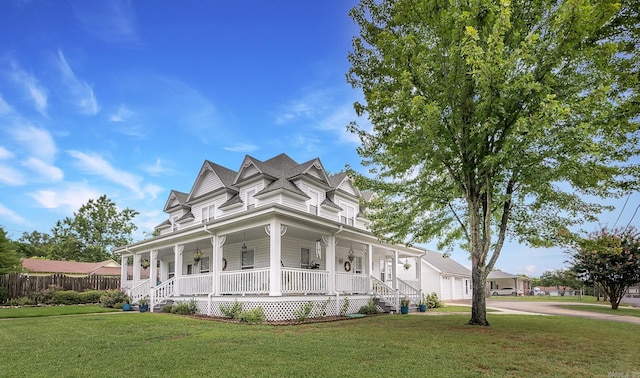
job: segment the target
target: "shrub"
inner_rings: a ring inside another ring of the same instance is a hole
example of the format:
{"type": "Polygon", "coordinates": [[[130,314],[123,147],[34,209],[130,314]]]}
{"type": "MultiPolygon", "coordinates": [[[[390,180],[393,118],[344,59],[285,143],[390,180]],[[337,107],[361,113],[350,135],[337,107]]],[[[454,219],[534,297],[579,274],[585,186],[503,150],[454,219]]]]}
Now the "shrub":
{"type": "Polygon", "coordinates": [[[266,319],[263,308],[259,306],[250,310],[242,312],[239,316],[239,320],[242,322],[253,323],[263,323],[266,319]]]}
{"type": "Polygon", "coordinates": [[[29,298],[33,300],[37,304],[52,304],[54,294],[58,291],[62,290],[62,288],[56,285],[51,284],[47,289],[35,291],[29,294],[29,298]]]}
{"type": "Polygon", "coordinates": [[[125,303],[128,298],[124,292],[120,290],[109,290],[103,294],[100,298],[100,302],[103,307],[113,307],[117,303],[125,303]]]}
{"type": "Polygon", "coordinates": [[[221,304],[220,306],[220,310],[225,317],[234,319],[238,319],[239,316],[242,311],[242,305],[236,299],[233,304],[221,304]]]}
{"type": "Polygon", "coordinates": [[[198,310],[196,301],[192,298],[191,300],[187,301],[179,301],[173,305],[170,311],[172,314],[189,315],[195,314],[198,310]]]}
{"type": "Polygon", "coordinates": [[[51,300],[51,304],[64,305],[69,305],[80,304],[81,300],[79,293],[75,291],[71,290],[63,290],[54,292],[51,300]]]}
{"type": "Polygon", "coordinates": [[[444,307],[444,303],[443,303],[439,300],[438,296],[434,291],[430,294],[425,296],[425,303],[427,306],[427,308],[437,308],[444,307]]]}
{"type": "Polygon", "coordinates": [[[8,303],[11,306],[32,306],[37,304],[32,298],[26,297],[21,297],[19,298],[14,298],[9,300],[8,303]]]}
{"type": "Polygon", "coordinates": [[[100,301],[100,297],[106,292],[102,291],[91,290],[89,291],[81,292],[79,293],[80,299],[80,303],[87,304],[99,303],[100,301]]]}
{"type": "Polygon", "coordinates": [[[371,297],[373,298],[370,298],[367,304],[368,305],[363,306],[359,309],[358,313],[368,315],[374,314],[378,314],[380,311],[378,310],[375,298],[371,297]]]}
{"type": "Polygon", "coordinates": [[[342,306],[340,311],[340,315],[343,316],[345,316],[349,308],[349,301],[348,297],[345,296],[343,300],[342,306]]]}
{"type": "Polygon", "coordinates": [[[123,303],[115,303],[113,307],[115,309],[122,309],[123,305],[123,303]]]}
{"type": "Polygon", "coordinates": [[[161,309],[161,312],[164,313],[171,313],[172,311],[173,305],[169,304],[166,304],[168,305],[164,305],[161,309]]]}
{"type": "Polygon", "coordinates": [[[294,315],[299,322],[304,322],[309,316],[313,309],[314,305],[312,302],[306,302],[298,309],[294,311],[294,315]]]}

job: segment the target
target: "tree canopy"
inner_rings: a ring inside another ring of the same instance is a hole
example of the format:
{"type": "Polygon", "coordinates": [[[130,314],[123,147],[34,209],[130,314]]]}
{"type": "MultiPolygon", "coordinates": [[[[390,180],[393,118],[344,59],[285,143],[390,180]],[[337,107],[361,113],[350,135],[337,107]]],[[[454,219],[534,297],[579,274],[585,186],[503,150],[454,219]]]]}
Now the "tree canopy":
{"type": "Polygon", "coordinates": [[[579,289],[582,285],[581,281],[577,279],[575,271],[568,269],[555,269],[557,270],[546,271],[538,278],[532,279],[532,284],[535,286],[541,286],[548,287],[555,286],[558,291],[560,296],[564,296],[567,289],[571,288],[574,289],[579,289]]]}
{"type": "Polygon", "coordinates": [[[346,80],[364,93],[364,101],[353,104],[359,116],[366,116],[373,127],[352,123],[348,128],[360,137],[358,152],[370,174],[356,175],[356,185],[379,194],[368,206],[372,229],[378,236],[394,242],[419,243],[438,238],[440,248],[452,248],[459,243],[469,251],[472,265],[473,301],[470,324],[486,325],[485,279],[495,265],[507,237],[534,246],[549,246],[557,242],[558,230],[594,219],[606,207],[591,199],[620,195],[637,188],[639,167],[628,160],[638,155],[639,21],[636,2],[631,0],[381,0],[363,0],[349,13],[360,29],[348,58],[351,64],[346,80]]]}
{"type": "Polygon", "coordinates": [[[577,240],[574,251],[570,254],[574,270],[580,279],[589,284],[600,284],[613,309],[617,309],[629,286],[640,282],[640,235],[634,227],[623,229],[608,230],[604,228],[599,231],[591,233],[587,238],[577,240]]]}
{"type": "Polygon", "coordinates": [[[138,212],[128,208],[118,211],[115,203],[104,195],[96,200],[91,199],[85,204],[80,207],[78,211],[73,213],[73,217],[68,217],[56,223],[52,230],[52,239],[55,246],[50,252],[49,257],[54,259],[65,258],[70,260],[95,262],[113,258],[112,252],[115,247],[123,246],[132,242],[132,233],[138,228],[132,221],[138,212]]]}
{"type": "Polygon", "coordinates": [[[20,259],[18,254],[16,253],[14,244],[7,236],[6,232],[4,228],[0,227],[0,274],[4,274],[20,270],[20,259]]]}

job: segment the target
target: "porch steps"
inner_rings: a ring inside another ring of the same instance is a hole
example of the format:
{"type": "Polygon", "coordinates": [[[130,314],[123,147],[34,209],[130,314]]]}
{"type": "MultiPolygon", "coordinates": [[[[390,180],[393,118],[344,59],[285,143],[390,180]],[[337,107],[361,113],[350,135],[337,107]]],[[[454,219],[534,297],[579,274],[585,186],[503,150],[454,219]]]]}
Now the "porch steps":
{"type": "Polygon", "coordinates": [[[161,312],[162,308],[167,305],[171,305],[175,302],[173,300],[169,299],[165,300],[165,301],[155,304],[154,303],[153,312],[161,312]]]}
{"type": "MultiPolygon", "coordinates": [[[[389,303],[385,301],[381,298],[376,298],[376,304],[380,307],[382,308],[384,313],[399,313],[400,309],[395,307],[394,305],[389,303]]],[[[418,306],[415,304],[411,303],[409,306],[409,312],[418,312],[418,306]]]]}

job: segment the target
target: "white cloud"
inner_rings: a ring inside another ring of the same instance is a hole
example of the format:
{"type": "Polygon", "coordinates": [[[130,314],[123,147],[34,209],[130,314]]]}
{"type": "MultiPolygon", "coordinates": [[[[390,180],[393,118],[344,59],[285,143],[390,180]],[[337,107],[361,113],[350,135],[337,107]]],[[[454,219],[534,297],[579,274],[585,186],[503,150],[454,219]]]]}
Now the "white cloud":
{"type": "Polygon", "coordinates": [[[523,269],[525,273],[532,273],[536,272],[537,268],[535,265],[529,265],[525,266],[524,269],[523,269]]]}
{"type": "Polygon", "coordinates": [[[134,113],[124,105],[120,105],[116,113],[110,115],[109,119],[112,123],[113,122],[119,123],[124,122],[131,118],[131,117],[134,113]]]}
{"type": "Polygon", "coordinates": [[[259,148],[258,147],[258,146],[251,144],[241,143],[239,143],[232,146],[223,147],[225,148],[223,149],[228,151],[235,152],[241,152],[248,153],[254,151],[259,148]]]}
{"type": "Polygon", "coordinates": [[[10,186],[20,186],[26,184],[26,179],[23,174],[23,173],[17,170],[12,167],[6,165],[0,164],[0,183],[10,186]]]}
{"type": "Polygon", "coordinates": [[[23,164],[30,169],[46,179],[53,182],[62,180],[64,177],[63,171],[61,169],[50,164],[48,164],[39,159],[35,158],[28,158],[23,164]]]}
{"type": "Polygon", "coordinates": [[[147,165],[143,167],[144,171],[153,176],[157,176],[162,174],[169,171],[168,170],[164,165],[163,162],[160,158],[156,158],[155,164],[147,165]]]}
{"type": "Polygon", "coordinates": [[[127,0],[115,0],[111,1],[80,1],[72,2],[74,13],[83,28],[91,34],[101,39],[111,42],[134,42],[138,40],[135,24],[135,14],[131,2],[127,0]]]}
{"type": "Polygon", "coordinates": [[[0,146],[0,160],[5,160],[10,159],[14,157],[14,155],[13,153],[2,146],[0,146]]]}
{"type": "Polygon", "coordinates": [[[0,117],[3,116],[5,116],[10,114],[14,111],[13,110],[9,104],[5,101],[1,95],[0,96],[0,117]]]}
{"type": "Polygon", "coordinates": [[[70,211],[74,211],[78,209],[90,199],[96,199],[100,197],[101,193],[98,192],[84,183],[67,183],[63,188],[42,190],[28,194],[38,203],[45,208],[51,209],[64,208],[70,211]]]}
{"type": "Polygon", "coordinates": [[[31,154],[47,162],[52,162],[56,154],[57,150],[55,143],[50,133],[45,129],[38,128],[30,125],[19,125],[9,131],[15,140],[21,144],[32,153],[31,154]]]}
{"type": "Polygon", "coordinates": [[[66,60],[62,52],[63,51],[58,51],[57,64],[62,74],[62,79],[64,84],[68,91],[69,96],[66,96],[76,107],[82,114],[90,115],[94,115],[98,113],[99,107],[92,87],[86,82],[79,79],[75,74],[66,60]]]}
{"type": "Polygon", "coordinates": [[[37,79],[33,76],[29,74],[20,67],[17,62],[13,61],[11,63],[12,69],[9,75],[10,79],[22,87],[26,93],[31,99],[37,111],[46,117],[47,101],[47,90],[39,84],[37,79]]]}
{"type": "Polygon", "coordinates": [[[100,156],[96,154],[89,154],[79,151],[69,149],[68,154],[77,160],[78,164],[85,172],[102,177],[110,181],[129,189],[139,197],[143,197],[148,194],[155,198],[159,190],[157,186],[149,184],[143,188],[141,185],[143,180],[141,177],[125,171],[114,168],[110,163],[100,156]]]}
{"type": "Polygon", "coordinates": [[[16,213],[2,204],[1,202],[0,205],[0,218],[3,218],[8,220],[14,223],[24,224],[28,224],[27,220],[16,213]]]}

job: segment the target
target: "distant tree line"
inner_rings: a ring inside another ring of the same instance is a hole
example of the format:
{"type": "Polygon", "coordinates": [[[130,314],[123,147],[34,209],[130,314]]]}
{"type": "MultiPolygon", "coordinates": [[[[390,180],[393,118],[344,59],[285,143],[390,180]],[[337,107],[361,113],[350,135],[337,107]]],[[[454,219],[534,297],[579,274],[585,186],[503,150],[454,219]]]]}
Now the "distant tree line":
{"type": "Polygon", "coordinates": [[[133,239],[132,233],[138,228],[132,221],[139,212],[128,208],[118,211],[116,204],[105,195],[96,200],[91,199],[70,216],[57,221],[49,234],[36,231],[26,232],[16,241],[9,239],[5,230],[0,225],[0,275],[20,269],[20,258],[38,257],[55,260],[63,260],[83,262],[97,262],[119,257],[112,254],[115,248],[131,243],[133,239]]]}

